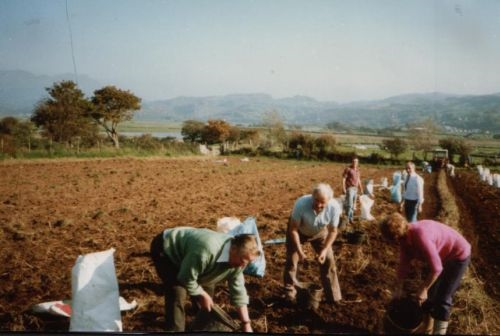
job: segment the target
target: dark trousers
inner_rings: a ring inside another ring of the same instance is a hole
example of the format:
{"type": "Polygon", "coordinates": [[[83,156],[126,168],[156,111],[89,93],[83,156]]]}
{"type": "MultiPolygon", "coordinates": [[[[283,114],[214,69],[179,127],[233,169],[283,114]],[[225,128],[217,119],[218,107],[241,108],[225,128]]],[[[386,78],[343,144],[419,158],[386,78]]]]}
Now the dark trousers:
{"type": "MultiPolygon", "coordinates": [[[[321,281],[324,288],[326,299],[329,301],[338,301],[342,299],[337,273],[333,250],[331,246],[330,246],[323,264],[319,264],[321,281]]],[[[284,274],[284,283],[285,287],[292,287],[300,284],[297,278],[299,255],[295,246],[289,234],[287,234],[286,245],[286,258],[284,274]]],[[[315,236],[311,237],[307,237],[299,233],[300,241],[301,243],[310,242],[316,253],[320,252],[327,235],[325,230],[315,236]]]]}
{"type": "Polygon", "coordinates": [[[470,262],[470,256],[463,261],[450,261],[445,264],[442,272],[436,281],[429,290],[427,300],[423,305],[423,309],[429,312],[432,317],[438,320],[445,321],[449,320],[452,304],[452,298],[459,286],[464,274],[470,262]]]}
{"type": "Polygon", "coordinates": [[[405,216],[408,222],[411,223],[417,221],[418,205],[418,200],[409,200],[405,199],[404,202],[404,208],[405,216]]]}
{"type": "MultiPolygon", "coordinates": [[[[185,306],[188,295],[186,289],[177,281],[178,267],[170,261],[168,257],[164,254],[163,247],[163,233],[161,233],[152,240],[150,249],[151,257],[157,273],[163,283],[165,304],[165,313],[166,331],[181,332],[185,331],[185,306]]],[[[213,296],[214,288],[213,286],[202,286],[209,295],[213,296]]]]}

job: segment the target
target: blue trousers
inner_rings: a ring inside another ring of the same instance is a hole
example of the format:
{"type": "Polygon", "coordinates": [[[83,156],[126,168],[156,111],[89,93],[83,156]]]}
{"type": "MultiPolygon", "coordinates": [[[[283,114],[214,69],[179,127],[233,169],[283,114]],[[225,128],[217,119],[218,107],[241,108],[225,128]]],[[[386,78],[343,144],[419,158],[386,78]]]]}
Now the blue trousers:
{"type": "Polygon", "coordinates": [[[405,216],[408,222],[410,223],[415,222],[417,221],[418,205],[418,201],[416,200],[411,200],[405,199],[404,202],[404,210],[405,216]]]}
{"type": "Polygon", "coordinates": [[[450,261],[445,264],[442,272],[436,281],[429,290],[428,295],[428,299],[424,302],[423,307],[424,310],[429,312],[432,317],[438,320],[445,321],[449,320],[452,304],[452,298],[459,286],[465,272],[470,262],[470,256],[461,261],[450,261]]]}
{"type": "Polygon", "coordinates": [[[357,193],[357,187],[350,187],[346,189],[345,211],[347,214],[348,219],[350,222],[353,218],[354,210],[354,203],[356,199],[357,193]]]}

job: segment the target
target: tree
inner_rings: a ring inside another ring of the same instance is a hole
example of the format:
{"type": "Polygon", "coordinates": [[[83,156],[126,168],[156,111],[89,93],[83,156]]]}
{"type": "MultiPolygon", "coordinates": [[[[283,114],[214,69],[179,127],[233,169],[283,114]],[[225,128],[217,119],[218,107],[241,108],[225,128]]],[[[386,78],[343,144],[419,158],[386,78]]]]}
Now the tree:
{"type": "Polygon", "coordinates": [[[27,120],[20,120],[14,117],[9,116],[0,120],[0,152],[4,152],[4,149],[8,148],[7,152],[14,154],[21,146],[26,146],[29,152],[31,149],[31,144],[33,135],[36,130],[35,125],[31,121],[27,120]]]}
{"type": "Polygon", "coordinates": [[[43,135],[53,141],[71,143],[71,139],[78,136],[85,137],[96,135],[97,130],[96,126],[88,116],[88,112],[90,108],[90,102],[85,98],[83,93],[77,86],[77,84],[71,81],[64,81],[53,84],[53,87],[46,89],[50,96],[38,103],[30,120],[37,126],[42,128],[43,135]]]}
{"type": "Polygon", "coordinates": [[[93,109],[90,114],[93,119],[101,126],[103,127],[107,135],[113,142],[115,148],[119,148],[119,139],[117,131],[118,124],[124,121],[131,120],[135,111],[139,110],[141,107],[141,99],[139,98],[129,91],[119,89],[114,86],[107,86],[103,88],[95,91],[92,99],[93,109]]]}
{"type": "Polygon", "coordinates": [[[0,121],[0,135],[12,135],[15,129],[19,123],[19,121],[16,117],[9,116],[2,118],[0,121]]]}
{"type": "Polygon", "coordinates": [[[282,146],[286,143],[287,139],[287,135],[284,126],[284,120],[278,111],[274,110],[270,110],[272,111],[265,112],[263,116],[263,121],[262,125],[268,129],[268,135],[267,133],[268,143],[269,147],[273,147],[275,144],[279,144],[282,146]]]}
{"type": "Polygon", "coordinates": [[[237,145],[240,140],[241,136],[241,129],[237,126],[231,126],[229,132],[229,134],[226,140],[233,145],[233,148],[237,145]]]}
{"type": "Polygon", "coordinates": [[[405,141],[401,138],[397,137],[392,138],[394,139],[387,139],[383,140],[383,144],[386,151],[388,151],[391,155],[391,156],[396,158],[401,154],[407,149],[407,145],[405,141]]]}
{"type": "Polygon", "coordinates": [[[410,130],[409,133],[412,140],[411,141],[415,150],[427,151],[432,149],[436,142],[435,134],[439,131],[438,125],[430,118],[429,118],[421,122],[410,125],[407,126],[410,130]]]}
{"type": "Polygon", "coordinates": [[[184,141],[197,142],[201,142],[205,125],[203,122],[194,120],[188,120],[183,122],[183,125],[181,129],[181,134],[183,137],[184,141]]]}
{"type": "Polygon", "coordinates": [[[288,139],[288,147],[298,156],[304,155],[305,157],[310,158],[314,147],[314,140],[312,136],[308,134],[300,132],[293,132],[288,139]]]}
{"type": "Polygon", "coordinates": [[[14,154],[16,150],[13,139],[13,135],[18,124],[19,120],[11,116],[7,116],[0,120],[0,153],[7,153],[14,154]]]}
{"type": "Polygon", "coordinates": [[[448,150],[448,155],[452,163],[454,155],[460,155],[460,162],[464,162],[472,151],[472,146],[467,143],[463,138],[451,137],[439,140],[439,145],[443,148],[448,150]]]}
{"type": "Polygon", "coordinates": [[[315,139],[315,146],[321,151],[325,151],[330,150],[334,148],[336,144],[336,140],[334,136],[328,134],[325,134],[321,135],[315,139]]]}
{"type": "Polygon", "coordinates": [[[308,141],[310,141],[310,137],[305,134],[301,132],[299,132],[293,131],[290,135],[288,141],[288,145],[289,149],[295,150],[298,149],[303,148],[308,141]]]}
{"type": "Polygon", "coordinates": [[[315,139],[314,142],[314,146],[315,148],[318,152],[318,156],[321,157],[325,155],[328,151],[334,149],[334,148],[336,144],[336,138],[331,135],[327,134],[323,134],[315,139]]]}
{"type": "Polygon", "coordinates": [[[229,136],[230,132],[231,125],[223,120],[209,120],[203,131],[203,140],[209,144],[224,143],[229,136]]]}
{"type": "Polygon", "coordinates": [[[258,130],[254,129],[242,129],[240,133],[240,140],[244,141],[248,141],[251,147],[258,144],[260,140],[260,134],[258,130]]]}
{"type": "Polygon", "coordinates": [[[349,127],[349,126],[337,121],[332,121],[326,125],[326,128],[332,130],[336,132],[347,132],[347,133],[352,131],[351,127],[349,127]]]}
{"type": "Polygon", "coordinates": [[[31,121],[27,120],[26,121],[22,121],[18,123],[13,132],[16,144],[18,147],[22,146],[26,146],[29,152],[31,151],[33,135],[36,133],[36,127],[31,121]]]}

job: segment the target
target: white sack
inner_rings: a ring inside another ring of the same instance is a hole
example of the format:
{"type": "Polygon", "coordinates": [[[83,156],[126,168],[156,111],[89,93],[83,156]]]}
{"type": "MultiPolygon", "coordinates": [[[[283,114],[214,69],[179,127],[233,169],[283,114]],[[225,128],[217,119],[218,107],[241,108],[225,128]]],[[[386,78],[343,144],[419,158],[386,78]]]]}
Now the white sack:
{"type": "Polygon", "coordinates": [[[247,217],[242,223],[231,230],[227,233],[233,236],[241,234],[252,234],[256,236],[257,244],[259,249],[261,253],[254,261],[250,262],[244,270],[245,274],[251,275],[259,277],[263,277],[265,273],[266,266],[266,262],[262,245],[256,223],[256,219],[253,217],[247,217]]]}
{"type": "Polygon", "coordinates": [[[401,180],[401,173],[398,171],[393,174],[393,185],[390,190],[391,194],[391,202],[395,203],[399,203],[402,201],[401,180]]]}
{"type": "Polygon", "coordinates": [[[493,186],[493,176],[490,174],[489,174],[486,179],[486,182],[491,186],[493,186]]]}
{"type": "Polygon", "coordinates": [[[484,168],[481,175],[481,180],[485,182],[487,182],[489,178],[490,174],[490,169],[488,168],[484,168]]]}
{"type": "Polygon", "coordinates": [[[381,183],[382,187],[387,188],[388,186],[388,181],[387,177],[383,177],[381,183]]]}
{"type": "Polygon", "coordinates": [[[241,224],[241,221],[236,217],[224,217],[219,219],[218,218],[216,231],[218,232],[227,233],[234,229],[236,227],[241,224]]]}
{"type": "Polygon", "coordinates": [[[374,200],[372,199],[367,195],[361,195],[359,198],[361,205],[361,219],[364,220],[372,220],[376,219],[370,213],[372,207],[374,203],[374,200]]]}
{"type": "MultiPolygon", "coordinates": [[[[36,304],[32,308],[32,313],[47,313],[60,316],[71,317],[71,307],[72,303],[70,299],[52,301],[36,304]]],[[[120,311],[126,311],[134,309],[139,305],[135,300],[129,303],[124,298],[120,296],[119,299],[119,303],[120,311]]]]}
{"type": "Polygon", "coordinates": [[[500,188],[500,174],[493,174],[493,186],[500,188]]]}
{"type": "Polygon", "coordinates": [[[449,175],[449,176],[454,177],[455,175],[455,166],[451,164],[448,163],[446,166],[447,171],[449,175]]]}
{"type": "Polygon", "coordinates": [[[374,179],[370,179],[365,181],[365,187],[364,194],[366,194],[372,196],[373,196],[374,185],[373,180],[374,179]]]}
{"type": "Polygon", "coordinates": [[[108,250],[79,256],[72,270],[72,311],[70,323],[70,331],[122,331],[122,326],[119,303],[119,292],[113,257],[115,249],[108,250]]]}
{"type": "Polygon", "coordinates": [[[342,195],[336,198],[334,198],[338,203],[340,207],[340,215],[342,215],[344,210],[344,207],[346,199],[346,196],[347,195],[343,194],[342,195]]]}

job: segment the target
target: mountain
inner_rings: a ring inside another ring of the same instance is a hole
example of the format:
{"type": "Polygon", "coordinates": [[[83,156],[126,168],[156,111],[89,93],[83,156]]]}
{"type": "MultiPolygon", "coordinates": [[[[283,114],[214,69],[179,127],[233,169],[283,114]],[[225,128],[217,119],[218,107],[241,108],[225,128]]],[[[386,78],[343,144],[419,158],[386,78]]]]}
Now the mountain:
{"type": "MultiPolygon", "coordinates": [[[[25,117],[31,114],[36,103],[42,99],[48,97],[48,94],[44,88],[52,87],[55,82],[59,82],[63,80],[74,80],[74,74],[64,74],[56,76],[45,76],[47,75],[38,76],[26,71],[16,70],[10,71],[0,71],[0,116],[5,115],[21,116],[25,117]]],[[[85,75],[78,76],[78,86],[86,95],[90,95],[95,90],[103,86],[99,82],[85,75]]]]}
{"type": "Polygon", "coordinates": [[[293,123],[298,120],[310,120],[309,116],[321,113],[326,108],[332,108],[338,105],[333,102],[320,102],[312,98],[303,96],[297,96],[279,99],[275,99],[271,96],[266,94],[258,93],[256,94],[235,94],[223,96],[209,97],[179,97],[167,100],[148,102],[143,102],[142,109],[136,116],[137,119],[144,120],[167,120],[180,121],[192,119],[205,121],[209,119],[223,119],[233,123],[246,124],[253,124],[262,122],[263,113],[275,110],[289,123],[293,123]]]}
{"type": "MultiPolygon", "coordinates": [[[[323,126],[335,122],[355,127],[383,128],[392,126],[397,127],[431,118],[440,125],[464,129],[476,129],[500,133],[500,93],[484,95],[455,95],[436,92],[399,95],[378,100],[360,101],[341,104],[334,102],[319,101],[307,96],[298,96],[276,99],[266,93],[244,94],[233,94],[222,96],[196,97],[178,97],[166,100],[142,101],[142,109],[135,114],[135,119],[141,121],[182,121],[190,119],[205,121],[209,119],[223,119],[233,124],[258,124],[262,122],[264,113],[277,110],[287,124],[323,126]]],[[[69,74],[58,76],[39,76],[23,71],[0,71],[0,117],[8,115],[19,116],[27,116],[31,114],[36,103],[42,98],[47,96],[46,88],[64,79],[73,81],[73,75],[69,74]]],[[[89,98],[95,89],[102,88],[101,84],[85,75],[80,75],[78,85],[89,98]]]]}
{"type": "Polygon", "coordinates": [[[321,102],[309,97],[299,96],[277,99],[265,94],[232,95],[213,97],[181,97],[165,100],[150,102],[143,102],[142,109],[135,117],[139,120],[164,120],[181,121],[191,119],[203,121],[210,119],[223,119],[234,124],[257,124],[262,122],[263,113],[275,110],[284,118],[286,123],[304,125],[325,125],[332,122],[337,122],[358,127],[384,128],[393,126],[397,127],[431,118],[442,126],[449,126],[464,129],[480,129],[495,132],[500,132],[500,94],[478,95],[456,95],[435,92],[401,95],[379,100],[361,101],[343,104],[332,102],[321,102]]]}

